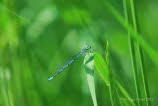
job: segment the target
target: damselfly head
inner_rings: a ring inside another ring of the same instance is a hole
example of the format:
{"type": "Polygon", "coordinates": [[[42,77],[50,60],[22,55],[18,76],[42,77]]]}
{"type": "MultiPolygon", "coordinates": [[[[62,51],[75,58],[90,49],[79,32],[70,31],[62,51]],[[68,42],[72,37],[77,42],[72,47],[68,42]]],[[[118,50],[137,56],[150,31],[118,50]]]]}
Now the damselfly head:
{"type": "Polygon", "coordinates": [[[86,46],[85,48],[81,50],[82,53],[87,51],[92,48],[90,47],[92,46],[86,46]]]}
{"type": "Polygon", "coordinates": [[[87,50],[91,49],[91,46],[88,45],[85,49],[87,50]]]}

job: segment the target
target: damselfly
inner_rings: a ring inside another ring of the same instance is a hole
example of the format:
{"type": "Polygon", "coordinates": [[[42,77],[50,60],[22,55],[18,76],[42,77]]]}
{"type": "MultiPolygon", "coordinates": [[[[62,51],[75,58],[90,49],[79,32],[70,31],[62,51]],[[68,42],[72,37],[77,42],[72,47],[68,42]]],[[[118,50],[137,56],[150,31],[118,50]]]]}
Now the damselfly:
{"type": "Polygon", "coordinates": [[[78,58],[84,54],[86,52],[91,49],[91,46],[87,46],[86,48],[82,49],[80,53],[79,53],[69,61],[66,63],[68,64],[66,64],[60,69],[59,70],[59,71],[48,79],[49,80],[51,80],[63,71],[73,62],[78,58]]]}

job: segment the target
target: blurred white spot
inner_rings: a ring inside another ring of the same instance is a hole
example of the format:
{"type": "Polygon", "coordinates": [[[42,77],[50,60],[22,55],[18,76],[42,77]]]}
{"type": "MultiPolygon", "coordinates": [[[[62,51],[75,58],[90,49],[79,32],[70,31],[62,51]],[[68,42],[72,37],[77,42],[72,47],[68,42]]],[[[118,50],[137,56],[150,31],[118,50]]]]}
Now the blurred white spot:
{"type": "Polygon", "coordinates": [[[0,80],[3,80],[4,79],[3,70],[0,66],[0,80]]]}
{"type": "Polygon", "coordinates": [[[4,68],[0,67],[0,80],[10,80],[11,78],[11,74],[9,69],[8,68],[4,68]]]}
{"type": "Polygon", "coordinates": [[[5,74],[6,80],[10,80],[11,78],[11,74],[9,69],[7,68],[3,71],[5,71],[5,74]]]}
{"type": "Polygon", "coordinates": [[[48,24],[53,21],[56,17],[57,16],[57,12],[56,8],[46,8],[42,11],[41,12],[38,17],[37,20],[38,22],[39,20],[39,24],[40,22],[44,24],[48,24]]]}
{"type": "Polygon", "coordinates": [[[48,7],[44,9],[37,15],[37,17],[28,30],[27,34],[30,39],[30,40],[34,40],[39,37],[39,35],[43,32],[47,25],[48,25],[54,21],[56,19],[57,15],[57,9],[54,7],[49,7],[48,9],[48,7]]]}

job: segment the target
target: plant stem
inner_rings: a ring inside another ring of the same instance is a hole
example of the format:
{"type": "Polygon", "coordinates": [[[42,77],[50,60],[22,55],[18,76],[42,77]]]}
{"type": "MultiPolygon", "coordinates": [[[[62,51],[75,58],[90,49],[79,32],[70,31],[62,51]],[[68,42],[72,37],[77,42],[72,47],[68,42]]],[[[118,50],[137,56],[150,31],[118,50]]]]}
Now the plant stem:
{"type": "Polygon", "coordinates": [[[110,98],[111,102],[111,106],[114,106],[114,102],[112,94],[112,86],[111,88],[112,85],[110,83],[109,90],[110,98]]]}
{"type": "Polygon", "coordinates": [[[1,94],[2,98],[1,100],[5,100],[1,102],[3,103],[2,104],[6,105],[4,106],[9,106],[9,101],[7,91],[6,85],[6,81],[5,76],[6,78],[5,74],[4,69],[3,67],[0,71],[1,71],[1,75],[3,79],[2,78],[2,82],[1,80],[0,82],[2,86],[1,87],[1,92],[0,92],[2,95],[1,94]]]}
{"type": "Polygon", "coordinates": [[[106,45],[106,51],[105,55],[106,59],[106,63],[110,72],[109,75],[110,81],[109,92],[110,96],[111,106],[115,106],[114,105],[113,95],[112,90],[113,92],[112,87],[112,79],[113,81],[112,77],[111,72],[112,74],[110,67],[110,63],[109,50],[109,44],[107,40],[106,45]]]}
{"type": "MultiPolygon", "coordinates": [[[[134,43],[130,35],[130,32],[128,28],[128,38],[129,44],[130,54],[132,66],[134,75],[134,81],[136,93],[136,97],[139,98],[140,98],[139,91],[139,87],[138,83],[137,74],[136,62],[134,50],[134,43]]],[[[125,17],[126,22],[129,23],[128,16],[127,4],[126,0],[123,0],[124,11],[125,17]]],[[[140,104],[139,99],[137,102],[138,106],[140,106],[140,104]]]]}
{"type": "MultiPolygon", "coordinates": [[[[138,63],[139,61],[141,75],[143,82],[144,91],[146,100],[145,101],[147,106],[149,106],[149,101],[147,100],[149,96],[149,94],[147,86],[147,80],[145,76],[145,71],[144,70],[142,58],[141,49],[138,42],[136,42],[137,49],[138,63]]],[[[131,10],[132,15],[133,25],[135,31],[138,32],[137,29],[138,31],[137,26],[137,25],[135,13],[134,1],[132,0],[130,0],[131,10]]]]}

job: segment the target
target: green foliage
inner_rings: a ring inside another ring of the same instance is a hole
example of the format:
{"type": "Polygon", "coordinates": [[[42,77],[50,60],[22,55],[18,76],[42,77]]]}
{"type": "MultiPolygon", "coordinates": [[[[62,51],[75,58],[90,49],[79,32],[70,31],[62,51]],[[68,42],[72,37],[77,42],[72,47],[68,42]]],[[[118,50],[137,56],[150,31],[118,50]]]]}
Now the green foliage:
{"type": "Polygon", "coordinates": [[[88,24],[92,22],[90,15],[91,14],[87,11],[83,9],[70,8],[72,9],[65,10],[63,14],[63,19],[64,17],[65,22],[71,25],[71,24],[74,25],[81,26],[85,25],[86,22],[88,24]]]}
{"type": "Polygon", "coordinates": [[[157,64],[158,62],[157,63],[158,57],[158,52],[154,49],[143,39],[141,34],[139,34],[134,28],[133,29],[131,25],[126,22],[126,20],[124,20],[124,19],[119,13],[110,3],[106,2],[106,5],[109,10],[115,17],[122,26],[131,33],[130,36],[136,40],[146,52],[148,54],[155,64],[157,64]]]}
{"type": "Polygon", "coordinates": [[[110,82],[109,75],[110,71],[109,73],[109,69],[106,63],[100,54],[96,53],[94,58],[95,60],[95,65],[96,69],[106,84],[108,86],[110,86],[110,82]]]}
{"type": "Polygon", "coordinates": [[[158,79],[158,49],[157,45],[158,33],[157,29],[158,25],[158,17],[157,13],[158,9],[158,2],[156,1],[143,0],[139,1],[133,0],[87,0],[83,1],[79,0],[69,0],[65,1],[61,0],[23,0],[19,1],[13,0],[1,0],[0,3],[0,106],[83,106],[111,106],[158,106],[157,96],[158,89],[157,85],[158,79]],[[69,59],[80,51],[87,44],[92,46],[92,51],[97,54],[87,53],[85,58],[79,58],[62,73],[52,81],[48,82],[48,78],[54,73],[55,73],[56,67],[60,66],[64,61],[69,59]],[[80,68],[83,63],[86,74],[86,78],[84,75],[84,71],[80,68]],[[91,99],[89,95],[93,98],[91,99]]]}
{"type": "MultiPolygon", "coordinates": [[[[120,102],[125,102],[127,106],[128,105],[129,105],[129,104],[133,106],[135,106],[135,103],[134,102],[127,92],[117,80],[114,80],[116,84],[120,90],[123,95],[124,95],[125,98],[126,99],[120,102]],[[128,102],[129,102],[130,103],[128,103],[128,102]]],[[[121,98],[121,97],[120,96],[120,98],[121,98]]]]}
{"type": "Polygon", "coordinates": [[[97,103],[96,95],[95,88],[94,73],[94,53],[90,53],[86,54],[86,55],[84,59],[84,68],[86,73],[87,79],[88,84],[92,98],[94,106],[98,106],[97,103]]]}

